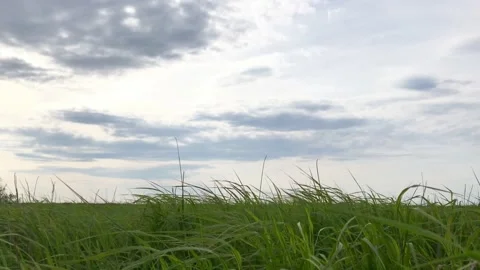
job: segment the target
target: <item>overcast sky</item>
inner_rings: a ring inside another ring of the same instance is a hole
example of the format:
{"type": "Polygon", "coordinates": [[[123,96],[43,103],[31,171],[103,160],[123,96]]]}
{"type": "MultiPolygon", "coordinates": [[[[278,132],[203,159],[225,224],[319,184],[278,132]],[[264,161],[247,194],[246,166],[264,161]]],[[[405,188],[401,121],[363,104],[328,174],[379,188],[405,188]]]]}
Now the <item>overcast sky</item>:
{"type": "MultiPolygon", "coordinates": [[[[352,172],[360,183],[386,194],[397,194],[404,187],[424,180],[431,185],[448,187],[460,192],[476,184],[472,168],[480,174],[480,34],[480,2],[476,0],[428,0],[422,1],[328,0],[190,0],[90,0],[76,1],[54,0],[0,0],[0,177],[12,188],[14,172],[31,186],[39,175],[37,194],[50,192],[52,175],[56,174],[88,198],[98,190],[102,196],[112,196],[113,192],[125,193],[131,188],[147,185],[145,179],[167,186],[177,183],[179,177],[175,136],[179,143],[188,182],[209,184],[212,179],[236,180],[235,171],[246,184],[259,185],[263,158],[268,155],[265,173],[280,187],[290,187],[291,176],[302,182],[306,181],[298,168],[314,169],[317,158],[322,182],[353,191],[355,185],[348,172],[352,172]]],[[[68,197],[67,190],[57,185],[58,192],[68,197]]]]}

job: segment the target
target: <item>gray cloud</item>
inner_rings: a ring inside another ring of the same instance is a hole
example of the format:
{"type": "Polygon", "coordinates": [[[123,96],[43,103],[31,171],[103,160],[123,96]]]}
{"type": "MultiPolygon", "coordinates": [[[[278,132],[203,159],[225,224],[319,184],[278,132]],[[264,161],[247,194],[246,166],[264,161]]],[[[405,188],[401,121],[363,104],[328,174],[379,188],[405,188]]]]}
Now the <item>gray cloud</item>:
{"type": "MultiPolygon", "coordinates": [[[[440,96],[456,94],[460,91],[446,87],[442,87],[442,82],[438,79],[434,77],[430,76],[420,75],[415,75],[404,78],[397,83],[398,87],[412,91],[415,91],[421,93],[425,93],[429,95],[440,96]]],[[[449,79],[451,80],[445,80],[443,83],[452,84],[459,84],[460,81],[449,79]]]]}
{"type": "MultiPolygon", "coordinates": [[[[20,158],[27,160],[35,161],[48,162],[52,162],[59,161],[58,157],[51,155],[43,154],[35,152],[33,153],[20,152],[16,152],[15,155],[20,158]]],[[[91,158],[81,158],[69,157],[68,159],[69,161],[78,162],[84,162],[93,161],[93,159],[91,158]]]]}
{"type": "Polygon", "coordinates": [[[237,160],[242,161],[261,160],[266,154],[272,159],[301,156],[302,157],[309,157],[316,156],[321,157],[339,155],[344,153],[346,149],[329,145],[321,146],[316,145],[311,139],[297,139],[271,135],[273,136],[244,137],[228,138],[217,140],[207,140],[185,146],[182,151],[184,157],[196,160],[209,159],[216,159],[237,160]]]}
{"type": "Polygon", "coordinates": [[[338,105],[333,105],[332,103],[322,102],[301,101],[297,101],[290,103],[289,106],[294,109],[298,109],[313,113],[321,111],[328,111],[336,108],[340,108],[340,106],[338,105]]]}
{"type": "Polygon", "coordinates": [[[470,102],[454,101],[450,101],[452,102],[447,102],[431,104],[424,105],[424,107],[423,112],[427,114],[433,114],[438,115],[447,114],[456,111],[462,111],[466,112],[471,111],[476,111],[480,110],[480,103],[478,102],[470,102]]]}
{"type": "MultiPolygon", "coordinates": [[[[41,166],[39,169],[26,171],[20,171],[18,172],[41,173],[79,173],[92,176],[103,177],[123,178],[130,179],[142,179],[146,180],[165,179],[176,179],[180,178],[178,165],[166,165],[162,166],[157,166],[145,168],[133,168],[129,169],[121,168],[96,167],[82,168],[51,166],[41,166]]],[[[208,168],[208,165],[196,165],[182,164],[182,170],[186,172],[187,175],[193,171],[203,168],[208,168]]]]}
{"type": "MultiPolygon", "coordinates": [[[[38,154],[32,153],[28,153],[22,152],[20,153],[16,153],[16,156],[23,159],[27,160],[36,161],[49,162],[57,160],[55,158],[55,157],[38,154]]],[[[81,161],[91,161],[89,160],[78,160],[81,161]]]]}
{"type": "MultiPolygon", "coordinates": [[[[313,159],[318,158],[329,158],[339,160],[350,160],[405,155],[411,155],[413,151],[421,151],[426,146],[438,146],[447,143],[453,139],[472,142],[479,134],[465,131],[453,133],[451,129],[437,130],[435,134],[421,133],[405,130],[405,123],[391,123],[379,120],[369,121],[367,125],[348,129],[322,130],[311,132],[302,136],[290,136],[286,133],[254,133],[232,137],[211,138],[197,137],[192,140],[181,141],[180,149],[182,160],[199,161],[231,160],[240,161],[260,161],[266,154],[271,159],[294,157],[313,159]]],[[[64,161],[90,161],[106,159],[133,160],[138,161],[174,161],[177,157],[177,150],[173,142],[153,142],[135,139],[108,141],[80,136],[57,130],[48,130],[36,128],[10,130],[10,135],[14,136],[18,143],[13,149],[13,153],[24,159],[31,159],[42,162],[49,161],[53,162],[64,161]]],[[[115,174],[111,171],[103,171],[99,169],[96,174],[115,174]]],[[[142,172],[134,172],[136,178],[142,172]]]]}
{"type": "Polygon", "coordinates": [[[51,70],[38,67],[34,66],[23,60],[18,58],[0,58],[0,79],[15,80],[19,79],[20,80],[30,81],[37,82],[45,82],[63,78],[62,76],[54,75],[51,70]]]}
{"type": "Polygon", "coordinates": [[[255,108],[255,112],[266,113],[277,113],[280,111],[294,111],[298,113],[308,113],[312,114],[314,113],[336,111],[343,111],[343,106],[334,103],[330,101],[318,101],[300,100],[296,100],[285,104],[281,104],[276,106],[274,105],[260,106],[255,108]]]}
{"type": "MultiPolygon", "coordinates": [[[[173,127],[149,124],[141,119],[110,114],[88,110],[60,110],[52,114],[55,118],[67,122],[105,127],[115,136],[121,140],[114,141],[100,141],[86,136],[70,134],[59,130],[48,130],[36,128],[21,128],[13,131],[15,135],[27,138],[22,143],[22,147],[36,150],[32,152],[21,152],[16,154],[21,158],[43,161],[51,161],[62,159],[81,161],[89,161],[99,159],[161,160],[170,160],[176,157],[176,149],[173,143],[173,136],[190,135],[189,143],[181,147],[182,154],[187,158],[194,160],[225,159],[242,160],[257,160],[267,154],[272,157],[288,157],[300,155],[309,155],[315,153],[322,155],[338,155],[344,150],[343,146],[333,147],[315,147],[315,140],[298,138],[290,138],[278,135],[245,136],[216,140],[198,137],[196,133],[207,129],[192,127],[173,127]],[[163,137],[170,137],[169,142],[154,142],[141,140],[145,137],[163,137]]],[[[315,117],[302,113],[280,113],[258,116],[245,114],[225,113],[218,116],[206,115],[197,115],[192,122],[207,120],[225,121],[237,125],[246,125],[264,129],[280,131],[293,131],[316,130],[326,132],[363,126],[368,121],[354,118],[343,118],[333,119],[315,117]]],[[[331,107],[323,103],[304,102],[296,104],[311,111],[326,110],[331,107]]],[[[285,107],[290,108],[296,107],[292,103],[285,107]]],[[[349,131],[344,134],[337,137],[348,136],[349,131]]]]}
{"type": "Polygon", "coordinates": [[[255,77],[266,77],[271,76],[273,72],[271,68],[269,67],[264,66],[261,66],[257,67],[253,67],[245,70],[240,73],[240,76],[255,77]]]}
{"type": "Polygon", "coordinates": [[[115,136],[122,137],[174,137],[185,136],[202,130],[200,128],[184,127],[180,126],[154,125],[148,123],[142,119],[120,116],[89,110],[62,110],[53,113],[55,118],[64,121],[75,123],[90,125],[94,125],[106,128],[115,136]]]}
{"type": "MultiPolygon", "coordinates": [[[[140,139],[115,141],[115,142],[96,140],[92,138],[82,137],[56,130],[32,129],[15,129],[12,134],[25,138],[20,145],[21,148],[28,149],[28,153],[22,152],[17,152],[18,156],[29,159],[58,161],[63,160],[90,161],[104,159],[145,160],[156,160],[165,161],[174,160],[177,155],[177,149],[173,144],[148,142],[140,139]]],[[[189,160],[218,160],[222,159],[233,160],[259,160],[266,155],[276,158],[311,155],[315,154],[319,156],[337,154],[343,151],[342,147],[325,146],[321,147],[315,146],[315,141],[300,139],[293,139],[277,136],[266,136],[251,138],[247,137],[227,138],[219,140],[204,139],[181,146],[180,150],[183,158],[189,160]]]]}
{"type": "Polygon", "coordinates": [[[361,126],[365,124],[367,120],[352,117],[334,118],[329,118],[319,117],[297,112],[288,112],[274,113],[262,115],[257,115],[246,113],[227,112],[218,115],[206,114],[199,114],[193,119],[201,121],[223,121],[235,126],[244,126],[262,129],[280,131],[325,130],[331,130],[342,129],[361,126]]]}
{"type": "Polygon", "coordinates": [[[367,102],[366,105],[371,106],[377,107],[378,106],[382,106],[404,102],[410,102],[421,101],[427,99],[429,99],[429,97],[421,96],[410,96],[408,97],[402,97],[384,98],[375,100],[367,102]]]}
{"type": "Polygon", "coordinates": [[[125,0],[111,1],[92,0],[74,1],[48,0],[40,2],[33,0],[19,0],[17,1],[3,1],[0,13],[0,42],[11,46],[27,48],[51,57],[58,63],[77,71],[90,72],[103,72],[146,65],[156,61],[178,59],[188,53],[196,53],[210,46],[221,34],[215,30],[215,24],[224,23],[223,28],[235,28],[235,21],[222,22],[220,18],[228,11],[221,2],[206,0],[180,2],[165,0],[153,1],[147,0],[129,1],[125,0]]]}
{"type": "Polygon", "coordinates": [[[50,131],[40,128],[22,128],[15,130],[15,134],[29,138],[33,139],[25,142],[25,146],[36,147],[49,146],[51,145],[59,147],[75,147],[79,146],[88,147],[93,147],[94,143],[93,139],[83,136],[75,135],[61,131],[50,131]]]}
{"type": "Polygon", "coordinates": [[[399,87],[410,90],[419,91],[430,91],[436,89],[439,84],[438,80],[436,78],[428,76],[423,76],[418,75],[414,76],[411,76],[403,79],[398,83],[399,87]]]}
{"type": "Polygon", "coordinates": [[[456,48],[458,52],[471,53],[480,53],[480,37],[476,37],[465,41],[465,42],[456,48]]]}
{"type": "Polygon", "coordinates": [[[226,86],[241,84],[245,83],[252,82],[261,78],[265,78],[273,76],[273,72],[272,68],[265,66],[255,66],[242,71],[239,73],[233,76],[233,82],[231,83],[227,83],[226,86]]]}
{"type": "Polygon", "coordinates": [[[77,161],[91,161],[97,159],[121,159],[134,160],[139,159],[148,160],[153,159],[168,160],[175,156],[176,148],[172,145],[164,143],[156,143],[139,140],[102,141],[92,138],[73,134],[57,130],[48,130],[40,128],[22,128],[10,131],[12,134],[26,138],[21,142],[20,147],[26,149],[30,149],[28,154],[19,152],[25,158],[31,157],[35,159],[58,160],[66,159],[77,161]]]}
{"type": "Polygon", "coordinates": [[[451,79],[447,79],[443,81],[443,83],[448,84],[458,85],[462,85],[463,86],[468,85],[473,83],[473,81],[469,80],[461,80],[451,79]]]}
{"type": "MultiPolygon", "coordinates": [[[[267,134],[256,134],[219,139],[197,138],[193,141],[185,142],[180,148],[182,159],[203,161],[208,160],[228,160],[251,161],[261,160],[267,154],[271,159],[290,157],[312,157],[359,158],[368,154],[367,148],[383,146],[385,139],[376,133],[379,127],[372,126],[367,128],[351,130],[346,129],[338,130],[322,131],[311,136],[297,137],[290,137],[283,135],[267,134]]],[[[39,128],[24,128],[20,129],[10,130],[10,134],[19,140],[19,145],[14,148],[16,155],[22,158],[38,161],[90,161],[106,159],[171,161],[177,158],[177,150],[174,144],[166,142],[151,142],[138,139],[107,141],[72,134],[57,130],[47,130],[39,128]],[[17,149],[26,149],[22,151],[17,149]]],[[[386,133],[379,132],[382,136],[386,133]]]]}
{"type": "Polygon", "coordinates": [[[63,65],[84,71],[95,71],[99,73],[107,73],[117,69],[130,68],[136,68],[144,66],[148,63],[148,59],[143,59],[131,57],[114,55],[104,56],[100,55],[96,56],[92,56],[77,54],[65,54],[62,58],[57,60],[63,65]]]}
{"type": "Polygon", "coordinates": [[[404,77],[404,79],[397,82],[396,86],[405,89],[420,93],[423,95],[412,96],[392,97],[374,100],[367,102],[367,105],[372,106],[381,106],[404,102],[416,102],[428,100],[437,97],[442,97],[459,93],[460,91],[451,87],[460,88],[471,84],[475,81],[469,80],[447,79],[441,80],[431,76],[416,76],[404,77]]]}
{"type": "MultiPolygon", "coordinates": [[[[259,161],[267,154],[271,159],[292,157],[315,158],[331,158],[339,160],[378,157],[381,152],[391,156],[407,155],[414,145],[440,145],[453,137],[446,136],[450,130],[439,130],[435,135],[416,132],[404,128],[408,123],[371,119],[361,119],[350,117],[327,118],[324,114],[328,112],[328,107],[322,107],[315,113],[297,109],[292,112],[275,112],[256,114],[227,112],[219,114],[199,114],[191,121],[220,121],[229,123],[234,126],[254,127],[246,134],[215,137],[205,137],[206,132],[196,133],[194,127],[188,128],[192,132],[187,140],[180,138],[180,152],[183,160],[201,161],[218,160],[259,161]]],[[[171,161],[177,159],[177,151],[173,138],[167,140],[164,138],[158,141],[144,140],[145,135],[165,134],[162,126],[147,125],[140,119],[89,111],[58,111],[54,114],[58,119],[75,123],[103,126],[111,128],[116,136],[114,140],[103,140],[80,134],[74,134],[60,130],[35,128],[2,129],[0,132],[6,133],[16,140],[15,146],[10,147],[18,157],[41,162],[74,161],[90,161],[106,159],[171,161]]],[[[96,174],[114,174],[114,172],[98,169],[96,174]]],[[[468,136],[464,139],[473,140],[472,136],[458,133],[454,136],[468,136]]],[[[288,104],[283,108],[292,109],[294,105],[288,104]]]]}

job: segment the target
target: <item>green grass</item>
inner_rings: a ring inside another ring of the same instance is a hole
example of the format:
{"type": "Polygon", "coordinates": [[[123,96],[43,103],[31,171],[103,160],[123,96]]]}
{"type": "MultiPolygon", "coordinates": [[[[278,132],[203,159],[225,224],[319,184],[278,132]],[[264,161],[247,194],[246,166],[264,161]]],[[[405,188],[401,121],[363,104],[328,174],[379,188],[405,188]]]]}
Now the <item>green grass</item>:
{"type": "Polygon", "coordinates": [[[269,194],[235,182],[217,182],[216,190],[192,185],[181,195],[172,194],[153,184],[148,190],[154,192],[151,196],[139,195],[136,203],[127,204],[47,203],[0,204],[0,269],[276,269],[480,269],[480,208],[473,203],[464,204],[472,198],[459,199],[452,192],[420,185],[408,187],[395,198],[389,198],[373,192],[347,194],[336,188],[324,187],[313,175],[309,175],[310,185],[295,183],[294,189],[282,190],[274,186],[269,194]],[[430,191],[445,199],[432,201],[425,196],[430,191]]]}

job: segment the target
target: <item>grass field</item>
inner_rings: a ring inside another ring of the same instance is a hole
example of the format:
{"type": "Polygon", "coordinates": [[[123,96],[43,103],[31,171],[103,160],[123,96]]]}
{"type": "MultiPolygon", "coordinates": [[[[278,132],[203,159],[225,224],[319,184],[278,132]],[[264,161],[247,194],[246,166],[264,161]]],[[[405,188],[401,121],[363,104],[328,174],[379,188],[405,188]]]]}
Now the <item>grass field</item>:
{"type": "Polygon", "coordinates": [[[138,202],[129,204],[43,203],[0,204],[0,268],[6,269],[276,269],[480,269],[480,209],[477,198],[465,197],[460,201],[451,192],[419,185],[406,188],[395,198],[388,198],[372,192],[346,194],[338,189],[323,186],[310,174],[310,185],[297,183],[294,189],[284,191],[274,187],[270,195],[235,182],[220,182],[214,190],[191,185],[187,190],[195,190],[197,195],[169,193],[152,184],[151,189],[155,195],[138,197],[138,202]],[[431,192],[437,193],[439,200],[429,200],[425,194],[431,192]]]}

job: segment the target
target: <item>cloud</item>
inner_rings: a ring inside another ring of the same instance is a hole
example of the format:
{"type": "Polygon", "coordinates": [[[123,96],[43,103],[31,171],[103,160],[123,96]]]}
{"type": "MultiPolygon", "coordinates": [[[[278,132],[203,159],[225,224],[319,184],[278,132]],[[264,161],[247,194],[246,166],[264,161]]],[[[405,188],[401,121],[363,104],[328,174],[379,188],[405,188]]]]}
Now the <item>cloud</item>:
{"type": "Polygon", "coordinates": [[[257,115],[252,113],[234,112],[227,112],[218,115],[208,114],[199,114],[193,119],[199,121],[219,121],[226,122],[233,126],[238,126],[251,127],[261,129],[277,131],[296,131],[319,130],[330,130],[343,129],[365,125],[366,120],[352,117],[327,118],[296,112],[285,112],[257,115]]]}
{"type": "Polygon", "coordinates": [[[273,69],[269,67],[265,66],[256,66],[244,70],[237,74],[233,76],[233,83],[227,83],[226,86],[234,85],[252,82],[259,79],[273,76],[273,69]]]}
{"type": "Polygon", "coordinates": [[[16,136],[23,138],[20,146],[29,151],[17,151],[17,156],[26,159],[41,161],[71,160],[80,161],[89,161],[101,159],[154,160],[172,160],[177,156],[176,147],[173,143],[173,136],[190,135],[188,141],[184,141],[181,147],[182,156],[194,160],[228,159],[233,160],[256,160],[268,155],[277,158],[310,155],[315,153],[319,155],[339,155],[344,150],[342,142],[336,148],[330,140],[329,147],[318,147],[316,138],[299,137],[295,138],[280,134],[262,134],[261,129],[284,132],[295,131],[320,131],[324,133],[320,136],[328,139],[347,137],[357,131],[348,131],[343,134],[337,133],[331,136],[325,133],[338,131],[344,129],[363,127],[368,121],[355,118],[323,118],[300,113],[304,107],[311,111],[324,112],[333,106],[332,104],[300,101],[288,104],[282,108],[301,110],[297,112],[284,112],[262,115],[258,115],[242,113],[224,113],[216,116],[207,114],[199,114],[190,121],[195,124],[207,120],[212,120],[225,122],[235,125],[254,127],[261,130],[247,134],[223,136],[219,139],[208,138],[204,134],[200,136],[198,132],[209,131],[205,128],[187,127],[173,127],[149,124],[142,119],[122,116],[88,110],[62,110],[51,113],[56,119],[73,123],[98,126],[107,128],[117,138],[113,141],[104,141],[82,135],[76,135],[60,130],[50,130],[39,128],[22,128],[9,131],[16,136]],[[158,139],[165,136],[169,139],[155,142],[143,140],[146,136],[158,139]]]}
{"type": "MultiPolygon", "coordinates": [[[[42,155],[41,154],[29,153],[22,152],[20,153],[16,153],[15,155],[20,158],[27,160],[36,161],[48,162],[55,161],[55,158],[53,157],[42,155]]],[[[79,161],[92,161],[90,160],[76,160],[79,161]]]]}
{"type": "MultiPolygon", "coordinates": [[[[296,138],[275,134],[265,135],[262,130],[283,132],[298,131],[319,131],[324,133],[321,137],[330,136],[325,133],[364,127],[369,122],[364,119],[349,117],[328,118],[310,115],[314,112],[326,112],[338,106],[331,103],[319,102],[297,101],[279,107],[271,106],[270,113],[259,115],[252,113],[239,113],[225,112],[217,115],[209,114],[198,114],[191,119],[191,123],[196,123],[208,121],[224,122],[234,126],[252,127],[258,130],[249,134],[235,135],[214,139],[196,136],[201,131],[209,131],[205,128],[201,129],[192,127],[183,129],[181,134],[190,134],[189,143],[182,145],[182,153],[187,157],[195,160],[222,159],[245,160],[258,159],[267,154],[273,157],[290,157],[298,155],[309,155],[314,152],[320,152],[324,155],[337,155],[344,150],[343,146],[328,148],[323,147],[319,148],[314,146],[316,142],[314,138],[296,138]],[[282,113],[281,109],[296,110],[282,113]]],[[[172,143],[152,143],[137,139],[147,134],[153,137],[164,136],[169,132],[176,131],[166,127],[149,125],[140,119],[84,110],[82,111],[59,111],[54,114],[58,119],[76,123],[105,126],[111,128],[113,136],[122,137],[125,133],[136,140],[109,142],[90,142],[86,145],[101,145],[100,149],[94,153],[85,153],[73,156],[77,159],[120,158],[156,159],[171,158],[176,157],[176,149],[172,143]]],[[[41,153],[72,157],[70,153],[53,149],[44,149],[41,153]]],[[[53,136],[40,131],[39,142],[53,136]]],[[[335,133],[338,138],[347,137],[356,131],[347,131],[343,134],[335,133]]],[[[61,132],[54,137],[62,137],[61,132]]]]}
{"type": "MultiPolygon", "coordinates": [[[[48,130],[36,128],[14,130],[10,133],[23,138],[19,147],[28,151],[16,151],[18,156],[29,159],[58,161],[62,160],[89,161],[105,159],[144,160],[152,160],[167,161],[175,159],[177,155],[177,149],[173,144],[148,142],[140,139],[123,140],[111,142],[82,137],[56,130],[48,130]]],[[[233,160],[259,160],[266,154],[276,157],[286,157],[309,154],[316,149],[308,148],[309,142],[301,139],[292,139],[275,136],[264,136],[252,138],[247,137],[225,138],[218,140],[204,139],[181,146],[180,150],[183,158],[190,160],[218,160],[222,159],[233,160]]]]}
{"type": "MultiPolygon", "coordinates": [[[[35,154],[36,156],[30,156],[36,159],[49,159],[53,161],[65,159],[77,161],[92,161],[96,159],[120,159],[133,160],[138,159],[147,160],[154,159],[169,160],[176,155],[176,148],[172,145],[166,143],[152,142],[137,139],[131,140],[126,139],[115,141],[102,141],[89,137],[77,135],[58,130],[50,130],[39,128],[23,128],[12,130],[11,133],[26,139],[21,142],[20,147],[24,149],[28,149],[29,154],[35,154]]],[[[25,152],[19,152],[25,157],[25,152]]]]}
{"type": "Polygon", "coordinates": [[[57,119],[68,122],[89,125],[99,126],[109,130],[112,135],[119,137],[176,137],[189,135],[202,130],[200,128],[196,128],[183,126],[163,125],[154,125],[148,123],[142,119],[131,117],[127,117],[115,115],[89,110],[61,110],[53,113],[53,116],[57,119]]]}
{"type": "Polygon", "coordinates": [[[303,110],[307,112],[314,113],[321,111],[328,111],[333,109],[340,108],[340,106],[338,105],[333,105],[332,103],[322,102],[302,101],[296,101],[289,104],[291,108],[303,110]]]}
{"type": "Polygon", "coordinates": [[[480,37],[475,37],[470,39],[469,39],[464,42],[459,46],[456,49],[457,52],[470,53],[480,53],[480,37]]]}
{"type": "Polygon", "coordinates": [[[270,113],[289,112],[293,112],[303,114],[313,114],[323,112],[323,113],[344,111],[343,106],[327,100],[319,101],[299,100],[289,102],[277,105],[272,104],[263,106],[256,107],[254,111],[258,113],[270,113]]]}
{"type": "MultiPolygon", "coordinates": [[[[327,102],[306,102],[299,101],[288,103],[282,107],[272,106],[268,113],[253,113],[259,111],[253,108],[251,113],[247,112],[199,113],[190,122],[195,124],[207,121],[224,122],[234,127],[247,127],[251,129],[232,128],[229,132],[218,134],[218,127],[210,126],[211,130],[188,128],[191,133],[187,139],[180,138],[180,152],[183,160],[200,161],[226,160],[245,161],[259,161],[267,154],[271,159],[301,157],[299,158],[328,158],[338,160],[407,155],[418,145],[438,145],[446,140],[451,131],[447,125],[435,130],[435,135],[423,131],[416,131],[414,126],[406,126],[407,122],[380,119],[339,116],[334,117],[328,116],[330,106],[319,106],[327,102]],[[293,104],[305,104],[307,108],[312,108],[310,112],[294,106],[293,104]],[[405,140],[410,143],[405,147],[405,140]]],[[[57,119],[74,123],[103,126],[110,128],[114,137],[107,140],[72,133],[57,129],[32,128],[4,129],[0,131],[9,135],[16,140],[17,144],[11,148],[18,157],[39,162],[72,161],[82,162],[109,159],[143,161],[170,161],[177,158],[177,149],[173,139],[159,138],[153,135],[165,135],[165,126],[148,124],[141,119],[85,110],[81,111],[65,110],[54,112],[57,119]],[[144,137],[156,137],[154,141],[144,137]]],[[[107,170],[97,168],[97,174],[116,173],[107,170]]],[[[459,133],[455,136],[466,136],[459,133]]]]}
{"type": "MultiPolygon", "coordinates": [[[[401,88],[421,93],[425,93],[431,95],[436,95],[434,96],[457,94],[459,90],[443,87],[442,86],[442,81],[432,76],[418,75],[412,75],[414,76],[409,76],[397,82],[397,86],[401,88]]],[[[460,81],[450,79],[443,82],[443,83],[452,84],[459,84],[460,81]]]]}
{"type": "Polygon", "coordinates": [[[309,138],[292,138],[275,135],[266,135],[262,136],[254,136],[250,137],[242,136],[231,138],[224,138],[217,140],[205,140],[201,142],[195,143],[182,147],[182,156],[188,159],[199,160],[206,160],[210,159],[217,160],[257,161],[263,159],[267,154],[270,159],[274,159],[292,157],[325,157],[342,155],[346,153],[346,149],[340,146],[326,145],[320,146],[316,141],[309,138]]]}
{"type": "Polygon", "coordinates": [[[224,5],[217,1],[204,0],[192,1],[147,0],[129,1],[125,0],[111,1],[86,0],[82,1],[69,1],[47,0],[40,2],[34,0],[4,1],[0,14],[0,43],[15,47],[19,47],[36,51],[52,58],[59,64],[80,72],[107,72],[152,64],[159,60],[181,59],[183,55],[198,52],[211,46],[222,35],[216,30],[221,22],[224,29],[231,27],[236,29],[234,20],[222,23],[220,15],[224,15],[227,10],[224,5]]]}
{"type": "Polygon", "coordinates": [[[423,113],[430,114],[441,115],[451,113],[455,111],[463,111],[465,112],[476,111],[480,110],[480,103],[478,102],[469,102],[456,101],[452,101],[448,102],[438,103],[424,105],[423,113]]]}
{"type": "MultiPolygon", "coordinates": [[[[53,173],[57,174],[62,173],[78,173],[92,176],[131,179],[142,179],[146,180],[165,179],[176,179],[180,178],[178,165],[164,165],[162,166],[158,166],[143,168],[122,168],[100,167],[76,168],[72,167],[50,166],[42,166],[38,169],[26,171],[20,171],[18,172],[41,173],[53,173]]],[[[207,165],[196,165],[182,164],[182,169],[187,174],[195,170],[210,167],[207,165]]]]}
{"type": "Polygon", "coordinates": [[[410,90],[419,91],[423,92],[424,91],[430,91],[436,89],[439,84],[438,80],[434,77],[426,76],[415,75],[415,76],[406,77],[399,82],[399,87],[410,90]]]}
{"type": "Polygon", "coordinates": [[[144,59],[125,56],[115,55],[101,56],[103,55],[91,56],[79,54],[69,53],[64,55],[63,55],[61,59],[58,59],[59,63],[74,69],[78,69],[82,71],[95,71],[101,73],[109,72],[113,70],[128,68],[137,68],[142,67],[149,63],[148,59],[144,59]]]}
{"type": "MultiPolygon", "coordinates": [[[[379,127],[372,126],[361,129],[324,130],[313,134],[302,136],[289,136],[288,134],[254,133],[217,138],[196,137],[192,140],[181,142],[180,150],[182,159],[203,161],[218,160],[258,161],[266,155],[273,159],[291,157],[315,157],[356,158],[370,154],[366,150],[372,147],[381,146],[384,139],[375,132],[379,127]]],[[[9,134],[15,137],[19,144],[13,148],[15,154],[20,158],[38,161],[90,161],[106,159],[132,160],[139,161],[145,160],[168,161],[176,159],[177,155],[176,146],[170,142],[153,142],[140,139],[124,139],[113,141],[108,141],[77,135],[59,130],[48,130],[40,128],[22,128],[10,130],[9,134]]]]}
{"type": "Polygon", "coordinates": [[[272,75],[272,69],[269,67],[264,66],[260,66],[258,67],[253,67],[245,70],[240,73],[240,76],[251,77],[268,77],[272,75]]]}
{"type": "Polygon", "coordinates": [[[448,84],[458,85],[462,85],[463,86],[472,84],[474,82],[471,80],[461,80],[451,79],[447,79],[443,81],[443,83],[448,84]]]}
{"type": "Polygon", "coordinates": [[[366,102],[366,105],[371,106],[382,106],[392,104],[408,102],[416,102],[429,100],[433,97],[439,97],[457,94],[461,91],[453,88],[460,89],[475,82],[472,80],[446,79],[442,80],[432,76],[426,76],[418,75],[407,77],[397,82],[395,86],[422,94],[423,95],[409,96],[391,97],[378,99],[366,102]]]}
{"type": "MultiPolygon", "coordinates": [[[[182,161],[210,161],[220,160],[243,161],[260,161],[267,155],[270,159],[291,158],[306,158],[310,159],[323,158],[338,160],[351,160],[375,158],[383,158],[410,155],[417,149],[422,152],[422,147],[446,143],[454,137],[469,140],[473,140],[472,134],[463,131],[453,134],[451,129],[444,130],[439,128],[434,135],[428,132],[419,133],[398,124],[375,120],[366,125],[348,129],[320,130],[299,135],[287,133],[263,132],[250,132],[246,134],[222,136],[218,138],[196,137],[192,140],[184,141],[180,140],[180,150],[182,161]],[[409,142],[407,147],[405,141],[409,142]]],[[[53,165],[60,161],[97,161],[107,159],[138,161],[171,161],[177,159],[177,150],[175,145],[169,142],[154,142],[136,139],[109,141],[86,137],[64,132],[59,130],[47,130],[38,128],[10,130],[10,134],[16,138],[18,145],[12,147],[13,151],[18,157],[44,163],[49,160],[53,165]]],[[[96,175],[116,173],[105,169],[97,169],[96,175]]],[[[142,172],[136,171],[131,174],[139,176],[142,172]]]]}
{"type": "Polygon", "coordinates": [[[55,76],[51,70],[37,67],[21,59],[11,57],[13,58],[0,58],[0,79],[13,80],[20,80],[36,82],[46,82],[54,80],[63,78],[63,76],[56,75],[55,76]]]}
{"type": "Polygon", "coordinates": [[[35,138],[24,143],[25,146],[35,147],[50,146],[50,145],[58,147],[75,147],[79,146],[92,147],[94,146],[94,140],[88,137],[78,135],[74,135],[66,132],[60,131],[48,131],[44,129],[40,128],[21,128],[14,131],[15,134],[29,138],[35,138]]]}

